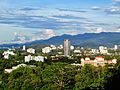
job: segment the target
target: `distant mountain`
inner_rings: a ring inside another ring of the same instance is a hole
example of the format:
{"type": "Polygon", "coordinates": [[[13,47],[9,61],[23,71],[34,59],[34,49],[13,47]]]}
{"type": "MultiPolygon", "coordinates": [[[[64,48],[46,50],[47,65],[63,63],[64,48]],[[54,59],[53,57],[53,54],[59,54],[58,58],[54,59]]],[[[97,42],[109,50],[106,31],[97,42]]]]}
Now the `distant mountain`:
{"type": "Polygon", "coordinates": [[[74,35],[69,35],[65,34],[61,36],[56,36],[51,38],[47,40],[39,40],[28,43],[26,44],[45,44],[49,45],[51,44],[58,45],[63,44],[64,39],[68,39],[70,40],[72,45],[80,46],[85,47],[94,47],[92,48],[96,47],[95,48],[101,45],[108,46],[108,47],[112,47],[116,44],[120,44],[120,33],[114,32],[102,32],[100,33],[89,33],[74,35]]]}
{"type": "MultiPolygon", "coordinates": [[[[120,33],[114,32],[103,32],[99,33],[89,33],[74,35],[69,35],[65,34],[61,36],[56,36],[46,40],[38,40],[27,43],[24,44],[28,45],[41,44],[52,45],[50,44],[58,45],[63,44],[64,39],[68,39],[70,40],[72,45],[84,47],[90,47],[95,48],[101,45],[107,46],[108,47],[112,47],[116,44],[120,44],[120,33]]],[[[23,44],[15,44],[12,46],[16,45],[16,46],[20,46],[23,44]]],[[[9,45],[4,45],[7,46],[11,46],[13,45],[11,44],[9,45]]]]}

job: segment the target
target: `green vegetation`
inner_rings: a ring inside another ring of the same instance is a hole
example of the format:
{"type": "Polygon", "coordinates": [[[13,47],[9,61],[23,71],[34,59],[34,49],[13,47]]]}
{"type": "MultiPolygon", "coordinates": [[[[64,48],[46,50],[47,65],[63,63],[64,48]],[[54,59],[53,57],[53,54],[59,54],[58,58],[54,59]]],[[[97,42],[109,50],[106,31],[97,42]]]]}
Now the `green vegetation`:
{"type": "Polygon", "coordinates": [[[95,67],[91,65],[86,65],[83,67],[77,66],[73,66],[67,63],[64,63],[60,62],[48,64],[40,62],[33,62],[33,61],[27,64],[33,63],[37,67],[21,67],[15,70],[9,74],[5,73],[4,72],[4,68],[13,66],[14,64],[15,66],[14,62],[10,61],[9,63],[4,60],[0,60],[1,61],[0,70],[0,90],[89,90],[107,90],[110,88],[112,88],[114,90],[114,88],[120,86],[115,84],[118,82],[115,82],[120,80],[120,62],[111,69],[109,69],[107,65],[103,67],[95,67]],[[2,61],[4,61],[4,65],[3,63],[2,61]]]}
{"type": "MultiPolygon", "coordinates": [[[[112,56],[106,55],[104,55],[104,58],[110,60],[108,59],[114,58],[118,59],[118,63],[110,68],[109,69],[109,65],[105,65],[104,67],[98,66],[100,67],[96,67],[91,65],[86,65],[82,67],[80,66],[76,66],[70,65],[70,64],[75,62],[80,63],[80,58],[84,58],[86,56],[73,56],[71,59],[67,58],[60,57],[59,60],[55,61],[53,61],[50,57],[50,55],[48,55],[49,58],[45,59],[45,60],[44,64],[43,62],[30,61],[29,63],[25,63],[24,60],[24,56],[29,54],[22,51],[18,51],[20,50],[14,52],[17,54],[14,56],[10,56],[10,59],[8,60],[3,59],[2,55],[2,51],[0,54],[1,58],[0,59],[0,90],[119,90],[120,88],[119,84],[120,82],[120,56],[110,55],[112,56]],[[12,68],[12,66],[16,66],[22,63],[29,65],[26,67],[21,67],[15,70],[10,73],[5,73],[4,70],[10,68],[12,68]],[[28,67],[30,65],[34,65],[37,67],[28,67]]],[[[95,55],[91,55],[90,59],[91,58],[95,58],[95,55]]]]}

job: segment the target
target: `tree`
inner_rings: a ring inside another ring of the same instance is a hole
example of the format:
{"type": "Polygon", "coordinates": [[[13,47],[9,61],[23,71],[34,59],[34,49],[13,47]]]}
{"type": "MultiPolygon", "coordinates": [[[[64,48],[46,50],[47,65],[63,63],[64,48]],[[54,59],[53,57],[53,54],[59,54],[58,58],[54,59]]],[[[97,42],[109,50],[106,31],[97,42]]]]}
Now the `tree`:
{"type": "Polygon", "coordinates": [[[19,68],[11,73],[8,79],[8,84],[7,82],[8,90],[29,90],[27,89],[32,90],[36,89],[34,90],[40,90],[40,89],[42,85],[41,76],[38,76],[36,72],[34,71],[36,71],[35,68],[31,67],[33,68],[29,67],[23,67],[19,68]]]}
{"type": "Polygon", "coordinates": [[[59,63],[55,63],[57,64],[53,64],[48,66],[43,70],[42,74],[42,78],[44,86],[43,85],[42,90],[61,90],[65,89],[72,90],[72,89],[74,86],[74,81],[75,69],[71,66],[65,65],[67,64],[59,63]]]}
{"type": "Polygon", "coordinates": [[[86,65],[84,66],[80,69],[75,77],[76,82],[74,90],[75,89],[76,90],[87,89],[102,90],[104,90],[104,85],[106,78],[105,80],[106,74],[105,76],[105,71],[103,71],[103,67],[95,67],[91,65],[86,65]]]}

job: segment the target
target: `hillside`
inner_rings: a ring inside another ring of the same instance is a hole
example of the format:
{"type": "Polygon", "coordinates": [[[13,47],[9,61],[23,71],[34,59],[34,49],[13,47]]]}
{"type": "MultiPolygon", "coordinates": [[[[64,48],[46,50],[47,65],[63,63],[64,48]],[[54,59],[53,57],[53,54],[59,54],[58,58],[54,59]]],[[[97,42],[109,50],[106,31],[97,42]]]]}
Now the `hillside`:
{"type": "Polygon", "coordinates": [[[68,39],[70,40],[72,45],[75,45],[85,47],[98,47],[100,45],[109,46],[107,47],[112,47],[116,44],[120,44],[120,33],[110,32],[103,32],[101,33],[89,33],[74,35],[65,35],[67,34],[60,36],[56,36],[51,38],[47,40],[39,40],[28,43],[26,44],[49,44],[47,45],[51,44],[60,45],[58,44],[63,44],[64,39],[68,39]]]}
{"type": "MultiPolygon", "coordinates": [[[[58,45],[63,44],[64,39],[68,39],[70,40],[72,45],[84,47],[90,47],[95,48],[101,45],[107,46],[108,47],[112,47],[116,44],[120,44],[120,33],[112,32],[103,32],[99,33],[89,33],[74,35],[69,35],[65,34],[61,36],[56,36],[46,40],[38,40],[27,43],[24,43],[27,45],[32,45],[37,44],[37,45],[39,44],[48,45],[55,44],[53,45],[58,45]]],[[[4,47],[10,46],[8,47],[13,46],[17,46],[17,47],[22,45],[24,44],[6,44],[4,45],[0,45],[0,47],[3,46],[1,47],[6,46],[4,47]]]]}

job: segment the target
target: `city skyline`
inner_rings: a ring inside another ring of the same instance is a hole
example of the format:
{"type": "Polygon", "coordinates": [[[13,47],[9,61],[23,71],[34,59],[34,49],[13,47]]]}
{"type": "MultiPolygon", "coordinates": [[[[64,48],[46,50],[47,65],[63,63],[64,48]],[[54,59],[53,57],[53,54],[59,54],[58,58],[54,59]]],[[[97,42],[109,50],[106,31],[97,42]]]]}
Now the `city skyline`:
{"type": "Polygon", "coordinates": [[[10,42],[15,40],[17,41],[21,40],[21,41],[45,39],[50,38],[50,37],[65,34],[72,34],[72,35],[84,33],[88,33],[111,32],[119,32],[120,30],[120,23],[119,25],[120,19],[120,0],[98,0],[100,1],[92,0],[62,0],[58,1],[54,0],[46,0],[42,1],[38,0],[34,1],[30,0],[29,1],[23,0],[19,1],[15,0],[1,0],[0,3],[0,31],[1,29],[0,36],[0,43],[4,43],[10,42]]]}

